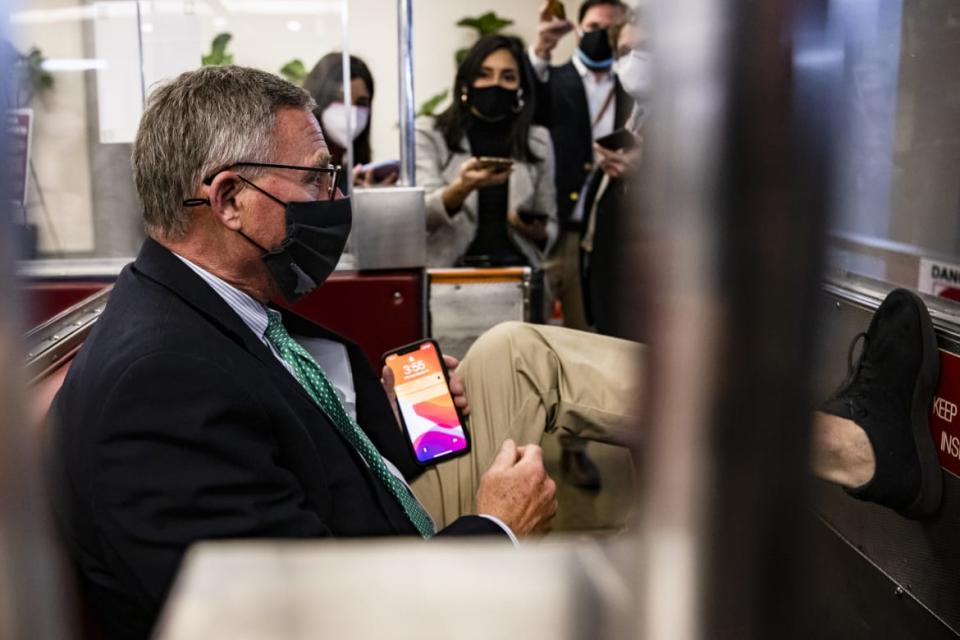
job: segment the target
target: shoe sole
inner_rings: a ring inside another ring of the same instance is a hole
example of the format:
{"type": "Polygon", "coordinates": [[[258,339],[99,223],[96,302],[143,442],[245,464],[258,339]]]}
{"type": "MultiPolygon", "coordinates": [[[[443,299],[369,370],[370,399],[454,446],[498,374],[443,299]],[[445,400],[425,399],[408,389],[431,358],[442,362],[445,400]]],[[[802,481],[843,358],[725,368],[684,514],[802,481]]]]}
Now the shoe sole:
{"type": "Polygon", "coordinates": [[[905,515],[912,518],[930,517],[938,511],[942,496],[942,473],[938,455],[930,428],[930,414],[939,374],[939,352],[936,336],[931,319],[923,302],[917,295],[909,291],[901,290],[908,294],[915,307],[920,319],[922,339],[922,360],[913,394],[911,409],[912,433],[920,465],[921,485],[919,494],[912,504],[901,512],[905,515]]]}

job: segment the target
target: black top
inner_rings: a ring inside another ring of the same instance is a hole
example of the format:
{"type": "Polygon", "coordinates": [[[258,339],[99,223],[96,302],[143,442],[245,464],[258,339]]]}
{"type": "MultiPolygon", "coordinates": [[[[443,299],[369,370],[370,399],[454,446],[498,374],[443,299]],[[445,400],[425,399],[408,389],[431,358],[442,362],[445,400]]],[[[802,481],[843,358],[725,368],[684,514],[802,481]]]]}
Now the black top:
{"type": "MultiPolygon", "coordinates": [[[[50,469],[59,525],[75,566],[80,570],[84,595],[110,638],[146,639],[187,546],[202,539],[355,537],[417,535],[402,509],[298,382],[214,290],[167,249],[148,238],[135,263],[123,269],[103,313],[74,361],[55,402],[50,469]]],[[[291,333],[334,340],[346,346],[356,389],[357,422],[377,447],[410,480],[421,472],[398,426],[383,388],[358,346],[284,309],[284,324],[291,333]]],[[[495,523],[476,516],[463,516],[439,534],[502,533],[495,523]]]]}
{"type": "MultiPolygon", "coordinates": [[[[514,266],[527,265],[527,261],[508,237],[507,215],[509,203],[509,193],[508,182],[500,185],[478,189],[478,225],[475,236],[461,261],[472,266],[514,266]]],[[[466,130],[471,151],[475,157],[511,157],[510,131],[513,122],[489,123],[472,118],[466,130]]]]}

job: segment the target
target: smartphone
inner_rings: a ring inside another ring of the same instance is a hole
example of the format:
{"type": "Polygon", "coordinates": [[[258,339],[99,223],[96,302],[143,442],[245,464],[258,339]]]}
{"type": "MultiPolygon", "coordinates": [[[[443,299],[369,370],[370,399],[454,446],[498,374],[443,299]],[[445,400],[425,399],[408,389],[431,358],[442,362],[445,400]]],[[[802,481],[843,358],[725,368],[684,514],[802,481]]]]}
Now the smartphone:
{"type": "Polygon", "coordinates": [[[399,174],[400,166],[399,160],[383,160],[364,165],[361,169],[362,173],[366,174],[372,171],[372,178],[374,182],[381,182],[393,174],[399,174]]]}
{"type": "Polygon", "coordinates": [[[609,134],[596,139],[596,143],[605,148],[611,150],[631,150],[636,143],[636,136],[626,128],[621,128],[609,134]]]}
{"type": "Polygon", "coordinates": [[[560,0],[550,0],[546,11],[560,20],[566,20],[566,13],[565,8],[563,4],[560,0]]]}
{"type": "Polygon", "coordinates": [[[485,156],[477,157],[481,169],[493,169],[497,174],[511,169],[514,161],[510,158],[485,156]]]}
{"type": "Polygon", "coordinates": [[[538,211],[530,211],[518,210],[517,213],[520,220],[526,224],[530,224],[536,221],[545,221],[550,217],[546,213],[538,211]]]}
{"type": "Polygon", "coordinates": [[[404,431],[415,458],[420,465],[427,466],[466,454],[470,451],[471,443],[464,419],[454,402],[449,386],[449,375],[436,342],[430,339],[425,339],[385,353],[382,360],[393,372],[399,413],[404,431]]]}

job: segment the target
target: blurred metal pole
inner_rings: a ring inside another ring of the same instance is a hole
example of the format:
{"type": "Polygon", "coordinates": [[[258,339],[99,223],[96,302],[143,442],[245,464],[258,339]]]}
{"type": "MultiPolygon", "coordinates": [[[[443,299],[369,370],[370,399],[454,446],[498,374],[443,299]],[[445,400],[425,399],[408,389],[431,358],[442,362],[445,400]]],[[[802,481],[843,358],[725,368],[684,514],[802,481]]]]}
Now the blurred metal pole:
{"type": "Polygon", "coordinates": [[[641,628],[648,639],[736,638],[740,639],[794,637],[803,553],[801,530],[805,503],[813,333],[825,222],[830,204],[832,114],[837,113],[830,91],[833,66],[840,64],[826,34],[826,0],[656,0],[650,8],[656,76],[645,154],[647,202],[656,240],[651,356],[648,368],[650,433],[642,462],[644,505],[641,556],[641,628]],[[827,51],[819,71],[808,74],[799,55],[810,49],[827,51]]]}
{"type": "MultiPolygon", "coordinates": [[[[47,501],[43,492],[39,434],[28,429],[25,409],[24,359],[21,351],[22,335],[19,293],[16,286],[14,265],[15,237],[12,232],[8,196],[0,193],[0,301],[0,396],[0,638],[26,638],[48,640],[71,637],[70,629],[65,623],[62,583],[49,524],[47,501]]],[[[9,157],[5,144],[6,112],[0,131],[0,185],[9,185],[9,157]]],[[[5,39],[9,5],[6,0],[0,0],[0,40],[5,39]]],[[[13,77],[12,61],[0,55],[0,78],[7,79],[13,77]]],[[[9,82],[3,81],[0,93],[10,89],[9,82]]],[[[8,96],[0,96],[5,110],[8,96]]]]}
{"type": "Polygon", "coordinates": [[[398,23],[399,93],[400,151],[400,184],[413,187],[416,183],[415,166],[415,138],[414,123],[416,110],[415,105],[413,63],[413,17],[412,0],[398,0],[398,23]]]}
{"type": "MultiPolygon", "coordinates": [[[[341,35],[342,46],[341,51],[341,82],[344,105],[353,105],[352,91],[351,60],[349,36],[349,17],[347,0],[342,0],[340,5],[341,35]]],[[[346,124],[345,139],[351,141],[346,147],[341,163],[344,168],[345,179],[341,180],[342,184],[341,192],[348,197],[352,194],[353,188],[354,149],[353,121],[351,117],[346,117],[346,124]]]]}

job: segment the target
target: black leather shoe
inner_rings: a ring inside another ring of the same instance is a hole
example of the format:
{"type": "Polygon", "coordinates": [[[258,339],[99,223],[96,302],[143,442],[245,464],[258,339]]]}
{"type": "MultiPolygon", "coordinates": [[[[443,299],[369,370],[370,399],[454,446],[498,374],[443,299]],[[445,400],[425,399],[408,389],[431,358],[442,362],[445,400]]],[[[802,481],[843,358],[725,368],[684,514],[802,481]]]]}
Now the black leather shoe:
{"type": "Polygon", "coordinates": [[[570,484],[582,489],[590,491],[599,491],[601,487],[601,477],[597,467],[584,450],[571,450],[563,449],[561,457],[561,468],[563,479],[570,484]]]}
{"type": "Polygon", "coordinates": [[[933,326],[925,306],[919,297],[907,290],[897,289],[890,293],[876,312],[866,333],[856,337],[848,355],[849,377],[821,408],[823,412],[854,421],[866,432],[875,455],[875,474],[867,484],[847,491],[854,497],[887,506],[910,518],[928,517],[936,513],[941,501],[942,479],[937,452],[930,432],[929,417],[939,372],[939,356],[933,326]],[[852,362],[854,348],[861,337],[865,337],[863,350],[857,363],[852,362]]]}

